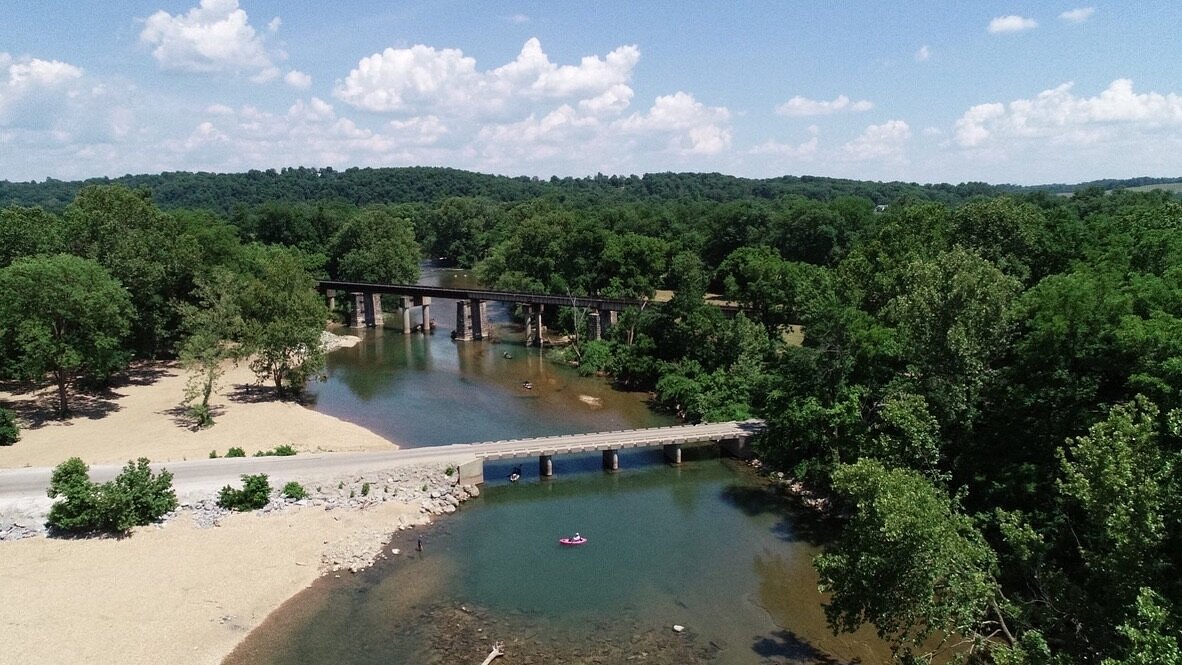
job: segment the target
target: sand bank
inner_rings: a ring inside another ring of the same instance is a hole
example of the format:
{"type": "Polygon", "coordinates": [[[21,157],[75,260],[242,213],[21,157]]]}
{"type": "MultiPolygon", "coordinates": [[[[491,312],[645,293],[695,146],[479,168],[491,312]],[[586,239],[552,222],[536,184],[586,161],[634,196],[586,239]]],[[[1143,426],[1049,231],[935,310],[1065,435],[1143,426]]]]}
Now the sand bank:
{"type": "Polygon", "coordinates": [[[120,463],[143,456],[153,461],[175,461],[208,457],[212,449],[223,455],[230,446],[242,447],[248,454],[289,443],[300,452],[388,450],[395,444],[366,429],[293,403],[275,401],[273,388],[255,385],[255,377],[244,364],[230,369],[223,378],[218,395],[210,402],[215,408],[216,425],[205,430],[193,431],[181,405],[187,377],[175,364],[141,364],[133,367],[125,380],[100,395],[73,395],[72,405],[76,415],[64,421],[48,419],[55,407],[53,387],[20,393],[0,392],[0,405],[15,410],[22,421],[21,440],[12,446],[0,447],[0,468],[54,466],[75,455],[89,464],[120,463]]]}
{"type": "MultiPolygon", "coordinates": [[[[417,494],[407,499],[357,507],[292,506],[264,516],[254,513],[225,515],[217,528],[197,529],[191,514],[182,513],[167,524],[138,528],[126,539],[56,539],[36,537],[0,544],[0,622],[5,634],[0,660],[17,663],[218,663],[273,610],[315,580],[342,552],[376,550],[376,543],[402,525],[426,522],[426,506],[417,494]]],[[[21,440],[13,447],[0,447],[0,467],[53,466],[74,455],[90,463],[119,463],[142,456],[158,462],[208,457],[210,449],[223,454],[231,446],[240,446],[249,453],[289,443],[301,451],[389,450],[394,444],[360,427],[291,403],[274,402],[270,389],[252,387],[255,378],[244,366],[229,370],[215,404],[219,407],[214,428],[191,431],[180,404],[186,377],[174,365],[136,365],[126,380],[102,395],[76,397],[76,416],[63,422],[46,419],[53,409],[52,390],[0,393],[0,403],[15,409],[24,421],[21,440]]],[[[426,478],[415,478],[407,496],[420,491],[426,478]]]]}

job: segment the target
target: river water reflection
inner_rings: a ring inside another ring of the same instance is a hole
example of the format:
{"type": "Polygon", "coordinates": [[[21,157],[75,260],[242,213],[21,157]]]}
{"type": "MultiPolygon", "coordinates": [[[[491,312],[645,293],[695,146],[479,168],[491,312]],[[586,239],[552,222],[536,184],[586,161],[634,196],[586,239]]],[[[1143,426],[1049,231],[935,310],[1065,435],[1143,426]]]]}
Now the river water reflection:
{"type": "MultiPolygon", "coordinates": [[[[521,662],[511,652],[535,654],[533,662],[634,662],[622,653],[601,650],[608,643],[646,644],[643,662],[663,663],[659,647],[643,641],[646,634],[698,644],[711,662],[742,664],[778,662],[883,662],[888,654],[868,630],[836,638],[826,629],[811,558],[817,550],[807,516],[797,515],[744,465],[722,458],[708,447],[688,449],[684,466],[665,466],[659,450],[622,452],[619,473],[603,474],[598,455],[556,457],[554,480],[538,479],[536,465],[522,461],[524,478],[514,485],[505,480],[514,463],[488,464],[482,495],[426,533],[424,553],[413,553],[413,536],[398,533],[392,546],[403,550],[359,576],[325,579],[287,604],[247,639],[227,663],[341,663],[431,663],[463,653],[459,662],[480,662],[482,638],[507,641],[506,662],[521,662]],[[556,539],[579,530],[590,542],[578,548],[561,548],[556,539]],[[482,611],[479,628],[465,627],[451,612],[482,611]],[[685,625],[687,633],[674,637],[672,624],[685,625]],[[468,639],[471,652],[453,644],[468,639]]],[[[647,409],[644,395],[621,393],[513,343],[455,343],[449,337],[455,304],[433,302],[438,329],[432,336],[370,331],[359,346],[330,354],[327,381],[315,387],[316,409],[356,422],[405,445],[415,446],[662,425],[672,421],[647,409]]],[[[438,284],[465,278],[459,273],[428,271],[425,282],[438,284]]],[[[514,333],[506,309],[491,312],[507,339],[514,333]]]]}

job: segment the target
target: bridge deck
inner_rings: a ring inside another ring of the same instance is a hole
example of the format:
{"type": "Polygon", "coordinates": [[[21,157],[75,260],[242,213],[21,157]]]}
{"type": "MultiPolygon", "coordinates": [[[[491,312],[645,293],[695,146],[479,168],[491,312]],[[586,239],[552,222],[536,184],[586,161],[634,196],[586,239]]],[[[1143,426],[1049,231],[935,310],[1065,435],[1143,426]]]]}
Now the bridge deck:
{"type": "Polygon", "coordinates": [[[492,460],[632,448],[719,441],[738,438],[747,438],[765,429],[763,421],[750,420],[711,424],[681,425],[642,429],[485,442],[468,444],[467,448],[475,457],[492,460]]]}
{"type": "MultiPolygon", "coordinates": [[[[345,292],[388,294],[406,296],[421,296],[459,300],[473,300],[575,307],[614,311],[618,311],[645,306],[660,306],[660,302],[653,300],[645,300],[591,296],[574,296],[547,294],[538,294],[481,289],[466,289],[404,284],[383,284],[326,280],[318,281],[318,289],[322,291],[331,290],[345,292]]],[[[735,305],[715,305],[725,311],[739,311],[735,305]]]]}

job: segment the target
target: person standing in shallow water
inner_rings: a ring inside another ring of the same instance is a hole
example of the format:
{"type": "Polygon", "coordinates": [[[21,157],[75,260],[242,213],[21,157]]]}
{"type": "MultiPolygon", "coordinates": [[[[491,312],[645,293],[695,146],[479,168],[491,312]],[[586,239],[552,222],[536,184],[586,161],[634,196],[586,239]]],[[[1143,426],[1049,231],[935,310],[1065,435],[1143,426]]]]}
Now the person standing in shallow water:
{"type": "Polygon", "coordinates": [[[422,539],[423,538],[419,537],[417,539],[417,543],[416,548],[418,552],[422,552],[423,550],[423,546],[422,539]]]}

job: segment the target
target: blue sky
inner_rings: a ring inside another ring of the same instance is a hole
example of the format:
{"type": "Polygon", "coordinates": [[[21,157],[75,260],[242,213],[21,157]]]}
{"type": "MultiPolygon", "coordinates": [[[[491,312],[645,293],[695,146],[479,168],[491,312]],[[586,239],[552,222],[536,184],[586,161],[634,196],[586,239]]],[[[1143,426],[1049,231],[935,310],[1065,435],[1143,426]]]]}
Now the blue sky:
{"type": "Polygon", "coordinates": [[[0,2],[0,179],[68,179],[177,170],[242,171],[254,168],[437,165],[510,175],[559,176],[667,171],[715,171],[753,177],[803,174],[923,182],[1071,182],[1107,177],[1182,176],[1182,2],[771,2],[520,2],[396,1],[317,3],[240,0],[129,1],[123,2],[0,2]]]}

